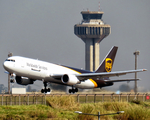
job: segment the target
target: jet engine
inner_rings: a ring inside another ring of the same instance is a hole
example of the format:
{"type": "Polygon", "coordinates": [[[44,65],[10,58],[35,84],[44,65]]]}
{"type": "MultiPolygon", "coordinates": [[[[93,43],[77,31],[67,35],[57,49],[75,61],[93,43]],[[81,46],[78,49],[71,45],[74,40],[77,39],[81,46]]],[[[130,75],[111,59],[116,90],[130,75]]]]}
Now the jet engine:
{"type": "Polygon", "coordinates": [[[64,74],[61,79],[61,81],[65,84],[70,85],[74,85],[80,83],[80,82],[76,76],[74,75],[70,75],[64,74]]]}
{"type": "Polygon", "coordinates": [[[24,85],[33,84],[33,82],[34,80],[24,77],[16,76],[16,82],[21,85],[24,85]]]}

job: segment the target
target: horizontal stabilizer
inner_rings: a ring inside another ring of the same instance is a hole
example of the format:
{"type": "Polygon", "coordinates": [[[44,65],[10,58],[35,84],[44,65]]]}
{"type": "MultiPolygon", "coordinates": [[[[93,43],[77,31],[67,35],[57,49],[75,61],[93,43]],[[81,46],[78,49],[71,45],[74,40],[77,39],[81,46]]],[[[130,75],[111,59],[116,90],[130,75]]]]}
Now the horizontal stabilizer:
{"type": "Polygon", "coordinates": [[[133,81],[140,80],[142,79],[120,79],[118,80],[103,80],[107,83],[114,82],[123,82],[128,81],[126,82],[130,81],[133,81]]]}

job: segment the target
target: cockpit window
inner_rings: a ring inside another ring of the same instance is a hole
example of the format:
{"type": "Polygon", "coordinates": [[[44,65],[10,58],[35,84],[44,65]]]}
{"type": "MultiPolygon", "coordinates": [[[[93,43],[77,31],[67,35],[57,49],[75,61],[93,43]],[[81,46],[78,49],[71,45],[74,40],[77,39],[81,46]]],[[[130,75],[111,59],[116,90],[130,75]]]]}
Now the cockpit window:
{"type": "Polygon", "coordinates": [[[8,61],[15,62],[15,60],[11,59],[7,59],[4,61],[8,61]]]}

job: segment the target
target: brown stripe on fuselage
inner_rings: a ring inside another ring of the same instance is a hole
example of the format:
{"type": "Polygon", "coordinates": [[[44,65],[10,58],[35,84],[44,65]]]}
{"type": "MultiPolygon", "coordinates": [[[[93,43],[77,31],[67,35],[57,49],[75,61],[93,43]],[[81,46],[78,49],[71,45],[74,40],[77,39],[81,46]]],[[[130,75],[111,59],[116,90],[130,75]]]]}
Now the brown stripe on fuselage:
{"type": "Polygon", "coordinates": [[[67,68],[68,68],[79,73],[79,74],[88,73],[93,73],[93,72],[86,70],[84,70],[76,68],[63,65],[59,65],[67,68]]]}

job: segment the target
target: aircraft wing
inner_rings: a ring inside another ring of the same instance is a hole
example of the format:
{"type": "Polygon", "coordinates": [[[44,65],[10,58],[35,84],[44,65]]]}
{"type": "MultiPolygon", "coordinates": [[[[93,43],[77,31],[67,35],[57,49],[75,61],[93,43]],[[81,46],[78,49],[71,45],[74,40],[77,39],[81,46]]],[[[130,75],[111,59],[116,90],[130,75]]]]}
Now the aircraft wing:
{"type": "Polygon", "coordinates": [[[107,72],[95,73],[89,73],[79,74],[75,76],[81,81],[83,81],[87,79],[94,79],[98,78],[111,77],[116,76],[125,75],[129,73],[133,73],[146,71],[146,69],[139,69],[135,70],[131,70],[123,71],[107,72]]]}
{"type": "MultiPolygon", "coordinates": [[[[95,73],[90,73],[76,74],[75,75],[80,81],[84,81],[88,79],[94,79],[107,77],[111,77],[116,76],[125,75],[129,73],[133,73],[146,71],[146,69],[139,69],[135,70],[131,70],[123,71],[107,72],[95,73]]],[[[105,80],[107,82],[114,82],[129,81],[134,81],[137,79],[122,79],[118,80],[107,80],[109,81],[105,80]]],[[[51,74],[50,76],[56,79],[61,80],[61,77],[64,75],[62,74],[51,74]]],[[[139,80],[138,78],[137,80],[139,80]]]]}

